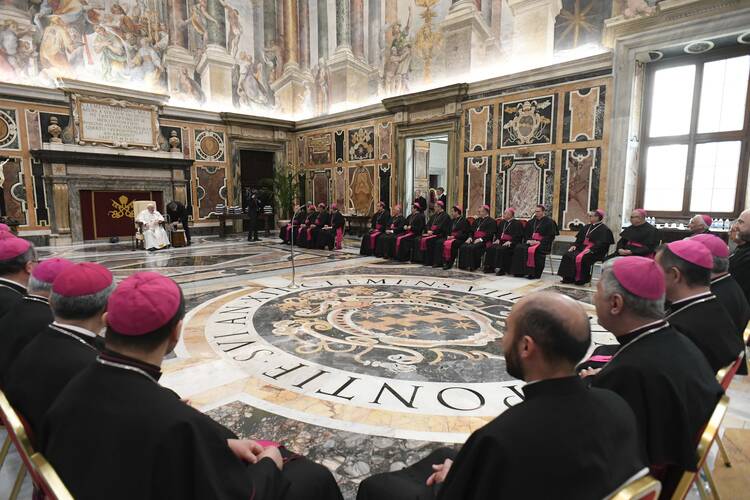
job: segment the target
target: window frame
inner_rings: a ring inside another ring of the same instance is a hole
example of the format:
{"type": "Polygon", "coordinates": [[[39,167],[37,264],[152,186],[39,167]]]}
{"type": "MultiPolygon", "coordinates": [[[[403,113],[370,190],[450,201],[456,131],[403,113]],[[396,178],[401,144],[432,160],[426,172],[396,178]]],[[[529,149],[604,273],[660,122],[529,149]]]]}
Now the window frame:
{"type": "Polygon", "coordinates": [[[690,209],[696,145],[704,143],[741,141],[734,208],[731,212],[709,212],[713,216],[734,219],[743,210],[746,195],[750,157],[750,76],[748,77],[743,128],[737,131],[701,133],[697,132],[704,68],[706,63],[750,54],[750,46],[734,46],[716,49],[703,54],[688,54],[668,58],[648,65],[645,72],[643,110],[641,120],[636,203],[638,207],[644,207],[647,170],[648,151],[651,146],[674,145],[688,145],[682,206],[680,211],[666,211],[648,210],[650,216],[665,218],[688,218],[695,214],[690,209]],[[652,138],[648,136],[651,120],[652,101],[654,92],[655,72],[662,69],[690,64],[695,64],[695,69],[690,127],[687,134],[652,138]]]}

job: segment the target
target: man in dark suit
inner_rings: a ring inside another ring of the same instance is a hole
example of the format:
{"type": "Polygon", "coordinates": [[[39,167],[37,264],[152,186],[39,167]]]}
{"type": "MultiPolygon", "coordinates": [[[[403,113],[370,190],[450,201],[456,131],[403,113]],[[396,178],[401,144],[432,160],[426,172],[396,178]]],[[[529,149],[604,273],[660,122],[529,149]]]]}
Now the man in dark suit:
{"type": "Polygon", "coordinates": [[[640,453],[635,417],[625,401],[611,391],[590,388],[575,374],[574,367],[587,351],[591,341],[589,321],[582,307],[571,298],[559,294],[542,292],[530,295],[515,304],[506,322],[507,331],[502,341],[507,370],[510,375],[530,382],[523,388],[525,399],[473,433],[457,455],[450,449],[439,449],[425,459],[401,471],[374,475],[360,484],[357,500],[424,500],[436,498],[443,500],[538,499],[557,498],[591,500],[604,498],[633,476],[644,471],[645,464],[640,453]]]}
{"type": "Polygon", "coordinates": [[[172,200],[167,206],[166,208],[170,223],[175,224],[179,221],[185,233],[186,244],[191,245],[191,239],[188,222],[189,211],[187,209],[184,204],[176,200],[172,200]]]}

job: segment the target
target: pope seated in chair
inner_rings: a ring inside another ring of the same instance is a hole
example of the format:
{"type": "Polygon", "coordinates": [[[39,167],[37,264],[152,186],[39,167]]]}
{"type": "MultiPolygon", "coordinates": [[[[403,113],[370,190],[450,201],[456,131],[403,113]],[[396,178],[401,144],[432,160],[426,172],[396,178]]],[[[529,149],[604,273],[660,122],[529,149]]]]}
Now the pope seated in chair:
{"type": "Polygon", "coordinates": [[[169,239],[166,231],[163,226],[164,221],[164,217],[157,211],[154,203],[149,203],[146,208],[139,213],[136,218],[136,222],[142,225],[142,231],[144,239],[144,248],[151,251],[164,248],[169,246],[169,239]]]}

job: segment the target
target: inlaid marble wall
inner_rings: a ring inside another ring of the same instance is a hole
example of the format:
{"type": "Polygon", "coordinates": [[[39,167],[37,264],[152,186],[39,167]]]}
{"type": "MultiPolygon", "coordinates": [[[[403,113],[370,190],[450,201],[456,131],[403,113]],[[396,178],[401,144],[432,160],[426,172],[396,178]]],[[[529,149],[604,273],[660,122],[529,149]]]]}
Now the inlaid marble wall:
{"type": "MultiPolygon", "coordinates": [[[[74,146],[75,139],[72,122],[67,106],[42,104],[0,99],[0,164],[9,159],[2,167],[2,212],[21,225],[22,230],[49,230],[52,224],[51,217],[55,211],[69,211],[67,185],[52,182],[49,174],[55,171],[65,172],[65,165],[53,167],[36,159],[34,152],[49,146],[52,137],[47,128],[56,121],[62,130],[60,138],[63,147],[74,146]]],[[[228,174],[230,159],[227,131],[224,126],[170,119],[160,119],[160,133],[158,143],[162,151],[170,151],[168,140],[173,130],[180,141],[179,149],[183,158],[194,161],[192,168],[179,178],[188,180],[187,189],[180,187],[176,195],[193,208],[192,219],[197,222],[205,221],[218,203],[232,204],[231,195],[232,176],[228,174]]],[[[171,200],[174,193],[165,193],[165,200],[171,200]]],[[[138,159],[133,162],[133,168],[138,168],[138,159]]]]}
{"type": "Polygon", "coordinates": [[[305,174],[303,200],[329,203],[336,202],[344,213],[361,214],[371,214],[377,201],[383,200],[389,204],[397,198],[395,188],[397,169],[394,165],[394,124],[384,119],[379,119],[333,127],[327,127],[299,133],[293,138],[297,145],[292,162],[295,167],[305,174]],[[325,182],[319,177],[325,173],[325,182]]]}
{"type": "Polygon", "coordinates": [[[466,102],[463,111],[463,144],[461,148],[462,188],[460,192],[471,213],[484,203],[490,204],[498,217],[508,207],[516,208],[517,217],[531,217],[535,204],[544,204],[563,230],[586,220],[586,212],[606,205],[605,181],[607,164],[606,145],[608,132],[605,126],[608,113],[607,89],[611,78],[598,78],[522,92],[509,92],[498,97],[466,102]],[[485,182],[483,165],[491,165],[485,182]]]}

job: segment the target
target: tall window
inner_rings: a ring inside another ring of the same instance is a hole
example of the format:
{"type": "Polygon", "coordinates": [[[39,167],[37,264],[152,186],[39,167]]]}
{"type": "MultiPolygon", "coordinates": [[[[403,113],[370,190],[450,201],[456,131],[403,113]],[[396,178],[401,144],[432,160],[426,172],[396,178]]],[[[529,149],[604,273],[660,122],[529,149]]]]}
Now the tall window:
{"type": "Polygon", "coordinates": [[[750,77],[750,48],[718,50],[699,56],[689,56],[670,59],[649,66],[646,78],[646,105],[643,117],[638,202],[653,215],[665,217],[677,217],[700,213],[723,216],[736,216],[743,208],[750,150],[750,99],[748,95],[748,81],[750,77]]]}

